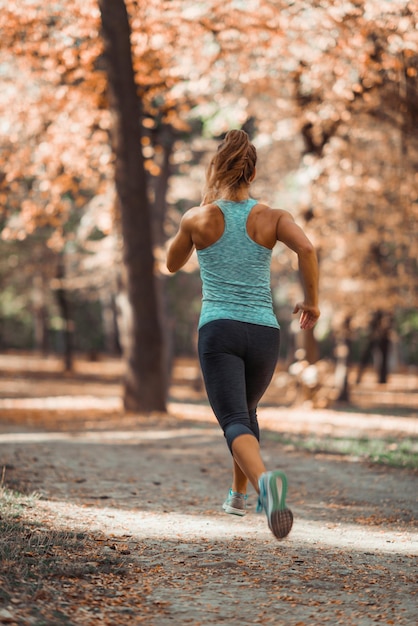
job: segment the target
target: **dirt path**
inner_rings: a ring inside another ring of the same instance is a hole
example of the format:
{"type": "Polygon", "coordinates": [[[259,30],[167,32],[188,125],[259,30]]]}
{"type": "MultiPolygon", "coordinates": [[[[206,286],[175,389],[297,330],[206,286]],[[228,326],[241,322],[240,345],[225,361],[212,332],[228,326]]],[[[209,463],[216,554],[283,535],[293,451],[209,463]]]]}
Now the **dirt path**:
{"type": "MultiPolygon", "coordinates": [[[[266,466],[284,468],[289,478],[289,504],[295,515],[294,527],[288,539],[278,543],[268,530],[264,516],[255,515],[256,497],[251,493],[248,516],[241,518],[225,515],[220,508],[229,484],[230,458],[219,430],[202,409],[199,420],[189,421],[178,416],[147,418],[120,418],[117,426],[108,416],[70,424],[65,419],[55,432],[49,428],[8,426],[0,437],[0,455],[10,484],[26,492],[37,491],[42,497],[26,516],[57,528],[103,533],[129,547],[130,557],[140,565],[141,577],[131,582],[133,592],[142,591],[149,611],[145,622],[151,626],[212,625],[249,626],[254,624],[295,625],[344,624],[348,625],[391,624],[415,626],[418,608],[416,594],[418,542],[417,515],[417,476],[412,471],[384,468],[329,455],[314,455],[287,448],[267,437],[262,444],[266,466]]],[[[144,618],[121,606],[113,622],[106,621],[106,601],[101,614],[89,615],[85,608],[72,608],[72,624],[143,624],[144,618]]],[[[326,425],[342,417],[328,412],[326,425]]],[[[264,429],[270,417],[266,411],[264,429]]]]}

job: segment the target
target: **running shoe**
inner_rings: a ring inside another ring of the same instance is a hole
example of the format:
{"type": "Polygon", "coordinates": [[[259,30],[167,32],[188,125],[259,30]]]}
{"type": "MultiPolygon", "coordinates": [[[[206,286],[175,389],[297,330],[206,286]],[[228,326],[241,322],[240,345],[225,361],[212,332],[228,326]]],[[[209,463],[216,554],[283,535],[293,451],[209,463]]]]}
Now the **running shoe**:
{"type": "Polygon", "coordinates": [[[244,493],[234,492],[231,488],[225,501],[222,506],[223,509],[226,513],[240,516],[244,516],[246,513],[246,503],[248,496],[244,493]]]}
{"type": "Polygon", "coordinates": [[[260,492],[256,512],[265,512],[269,527],[272,532],[277,539],[282,539],[288,535],[293,525],[293,515],[290,509],[286,508],[285,500],[287,491],[287,479],[285,475],[282,471],[270,471],[262,474],[259,480],[259,486],[260,492]]]}

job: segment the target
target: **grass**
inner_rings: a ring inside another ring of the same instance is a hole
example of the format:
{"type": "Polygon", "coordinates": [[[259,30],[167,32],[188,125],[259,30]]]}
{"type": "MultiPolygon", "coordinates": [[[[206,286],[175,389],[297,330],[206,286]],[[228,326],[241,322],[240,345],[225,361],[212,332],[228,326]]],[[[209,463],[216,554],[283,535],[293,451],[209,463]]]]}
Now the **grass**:
{"type": "Polygon", "coordinates": [[[304,450],[314,453],[337,454],[344,456],[358,458],[373,463],[399,468],[418,469],[418,439],[409,437],[401,439],[390,438],[386,439],[354,438],[345,437],[341,438],[325,436],[321,437],[302,435],[286,435],[270,432],[265,434],[268,438],[293,447],[300,450],[304,450]]]}

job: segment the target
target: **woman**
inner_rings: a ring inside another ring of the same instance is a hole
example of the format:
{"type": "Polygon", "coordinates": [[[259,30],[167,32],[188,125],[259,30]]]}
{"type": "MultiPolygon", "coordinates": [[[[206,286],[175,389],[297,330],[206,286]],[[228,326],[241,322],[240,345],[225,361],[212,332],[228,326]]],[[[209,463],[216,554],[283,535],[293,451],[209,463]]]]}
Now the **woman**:
{"type": "Polygon", "coordinates": [[[167,258],[167,269],[174,273],[184,266],[193,251],[197,250],[203,289],[202,306],[199,323],[198,351],[203,376],[209,401],[223,431],[233,459],[232,485],[223,507],[226,513],[245,515],[248,480],[259,495],[257,511],[265,511],[270,529],[277,538],[284,538],[291,530],[294,516],[286,506],[287,479],[282,471],[267,471],[260,455],[259,430],[256,413],[257,406],[272,378],[278,358],[280,338],[279,325],[273,311],[270,281],[270,266],[272,250],[278,240],[297,253],[304,292],[304,300],[295,304],[294,313],[300,312],[300,328],[312,329],[320,314],[318,307],[318,267],[315,249],[288,212],[271,208],[250,198],[249,190],[256,173],[257,152],[244,131],[232,130],[226,134],[208,168],[202,205],[188,210],[182,218],[178,232],[170,243],[167,258]]]}

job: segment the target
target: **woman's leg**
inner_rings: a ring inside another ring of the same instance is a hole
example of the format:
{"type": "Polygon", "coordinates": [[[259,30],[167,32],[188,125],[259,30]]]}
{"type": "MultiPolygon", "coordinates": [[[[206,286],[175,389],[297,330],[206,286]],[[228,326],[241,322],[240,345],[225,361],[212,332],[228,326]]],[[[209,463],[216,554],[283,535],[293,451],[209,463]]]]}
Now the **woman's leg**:
{"type": "MultiPolygon", "coordinates": [[[[287,481],[286,475],[280,470],[266,471],[259,452],[258,445],[244,435],[235,439],[232,445],[235,458],[254,486],[259,495],[257,511],[265,511],[269,527],[276,538],[281,539],[287,536],[293,526],[293,516],[291,511],[286,507],[287,481]]],[[[277,361],[280,341],[280,332],[276,329],[262,328],[252,325],[248,325],[248,347],[245,361],[246,375],[247,402],[253,429],[258,429],[256,414],[257,405],[272,379],[277,361]]]]}
{"type": "Polygon", "coordinates": [[[232,443],[232,450],[235,462],[254,487],[258,494],[259,490],[258,482],[260,477],[266,470],[260,454],[259,437],[259,430],[256,412],[257,405],[271,381],[277,363],[280,341],[280,333],[277,329],[247,324],[247,340],[245,358],[245,383],[247,404],[252,430],[255,436],[244,434],[235,438],[232,443]]]}
{"type": "Polygon", "coordinates": [[[260,454],[260,447],[258,442],[254,435],[244,434],[235,438],[232,444],[232,451],[234,459],[234,463],[238,465],[242,473],[251,483],[258,494],[259,492],[259,480],[262,474],[265,473],[266,469],[260,454]]]}
{"type": "Polygon", "coordinates": [[[246,475],[238,464],[233,455],[232,483],[231,488],[233,492],[241,493],[242,494],[246,494],[247,490],[248,483],[248,479],[246,475]]]}
{"type": "Polygon", "coordinates": [[[247,405],[245,363],[244,359],[246,346],[246,324],[229,320],[218,320],[208,323],[199,330],[199,357],[207,395],[212,408],[225,435],[230,451],[233,439],[240,434],[253,434],[252,425],[247,405]]]}
{"type": "MultiPolygon", "coordinates": [[[[208,397],[213,410],[223,430],[232,454],[231,443],[237,428],[239,434],[253,434],[258,437],[258,427],[254,428],[254,416],[249,414],[247,405],[244,356],[246,343],[246,329],[244,324],[226,320],[222,320],[207,325],[199,331],[199,355],[203,376],[208,397]]],[[[240,494],[246,494],[248,482],[247,477],[233,457],[232,479],[231,491],[240,494]]]]}
{"type": "MultiPolygon", "coordinates": [[[[292,512],[285,505],[287,489],[287,480],[283,472],[279,471],[266,472],[264,464],[261,458],[258,440],[259,433],[256,415],[256,406],[271,380],[277,360],[279,343],[279,330],[224,320],[219,320],[204,326],[199,333],[199,356],[208,397],[215,414],[223,430],[234,459],[234,474],[243,486],[243,474],[251,482],[259,496],[257,511],[265,510],[269,527],[277,538],[283,538],[289,533],[293,522],[292,512]]],[[[230,501],[225,501],[224,508],[227,512],[242,515],[242,506],[240,511],[230,501]]]]}

